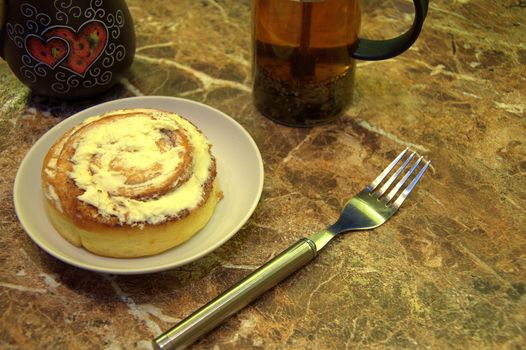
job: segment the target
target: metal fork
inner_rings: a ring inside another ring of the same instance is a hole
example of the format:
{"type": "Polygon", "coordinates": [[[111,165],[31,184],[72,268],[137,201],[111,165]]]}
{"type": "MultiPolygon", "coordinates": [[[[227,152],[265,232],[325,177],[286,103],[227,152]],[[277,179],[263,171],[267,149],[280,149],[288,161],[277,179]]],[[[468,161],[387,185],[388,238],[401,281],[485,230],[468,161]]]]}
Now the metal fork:
{"type": "Polygon", "coordinates": [[[208,303],[166,332],[154,339],[154,347],[164,350],[173,349],[181,349],[191,344],[203,335],[210,331],[226,319],[250,303],[259,296],[314,259],[319,251],[336,235],[349,231],[371,229],[377,227],[387,221],[399,208],[420,180],[431,161],[422,162],[423,158],[407,148],[398,155],[381,173],[377,178],[347,202],[339,218],[333,225],[306,238],[302,238],[294,244],[208,303]]]}

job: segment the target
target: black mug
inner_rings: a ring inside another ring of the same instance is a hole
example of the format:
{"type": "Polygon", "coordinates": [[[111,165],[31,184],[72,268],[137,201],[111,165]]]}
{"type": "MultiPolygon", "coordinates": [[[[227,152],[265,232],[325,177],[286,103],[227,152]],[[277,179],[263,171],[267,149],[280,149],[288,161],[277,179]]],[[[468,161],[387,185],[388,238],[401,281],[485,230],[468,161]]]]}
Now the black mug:
{"type": "Polygon", "coordinates": [[[260,112],[272,120],[289,126],[308,127],[326,123],[338,117],[351,103],[355,66],[354,59],[367,60],[383,60],[399,55],[410,47],[418,37],[428,10],[428,0],[414,0],[415,15],[413,24],[407,32],[398,37],[388,40],[366,40],[358,37],[361,15],[361,0],[253,0],[253,96],[255,105],[260,112]]]}
{"type": "Polygon", "coordinates": [[[38,94],[68,99],[74,99],[95,95],[106,91],[114,85],[130,67],[135,53],[135,37],[132,19],[124,0],[0,0],[5,11],[0,40],[0,54],[6,61],[17,78],[38,94]]]}

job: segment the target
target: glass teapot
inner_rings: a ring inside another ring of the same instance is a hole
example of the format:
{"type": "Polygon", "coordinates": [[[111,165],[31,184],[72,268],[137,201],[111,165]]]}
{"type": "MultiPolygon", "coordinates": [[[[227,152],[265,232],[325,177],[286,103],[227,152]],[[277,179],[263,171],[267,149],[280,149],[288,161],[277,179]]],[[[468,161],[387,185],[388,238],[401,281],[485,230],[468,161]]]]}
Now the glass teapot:
{"type": "Polygon", "coordinates": [[[409,30],[398,37],[386,40],[373,40],[358,38],[361,19],[361,0],[253,0],[253,95],[255,105],[262,114],[281,124],[304,127],[313,126],[331,121],[344,111],[351,101],[355,66],[354,59],[367,60],[383,60],[400,54],[409,48],[416,40],[421,30],[428,8],[428,0],[414,0],[414,21],[409,30]]]}

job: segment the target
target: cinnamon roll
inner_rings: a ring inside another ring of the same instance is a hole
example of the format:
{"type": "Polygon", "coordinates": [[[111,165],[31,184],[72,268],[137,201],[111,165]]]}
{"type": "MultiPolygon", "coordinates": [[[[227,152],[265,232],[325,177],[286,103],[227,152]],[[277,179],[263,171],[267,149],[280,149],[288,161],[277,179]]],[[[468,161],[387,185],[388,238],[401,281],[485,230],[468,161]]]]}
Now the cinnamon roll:
{"type": "Polygon", "coordinates": [[[83,123],[66,132],[49,150],[44,160],[41,175],[46,204],[52,224],[63,237],[73,244],[99,255],[111,257],[138,257],[156,254],[174,247],[188,240],[208,222],[222,194],[218,187],[216,172],[216,161],[211,152],[211,144],[198,128],[178,114],[152,109],[129,109],[115,111],[86,119],[83,123]]]}

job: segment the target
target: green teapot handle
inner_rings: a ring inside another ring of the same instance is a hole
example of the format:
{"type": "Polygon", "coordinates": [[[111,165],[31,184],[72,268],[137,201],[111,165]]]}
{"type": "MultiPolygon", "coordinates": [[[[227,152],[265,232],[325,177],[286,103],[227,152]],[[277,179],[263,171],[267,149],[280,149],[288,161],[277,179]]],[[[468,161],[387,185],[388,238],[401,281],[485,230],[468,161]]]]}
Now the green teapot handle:
{"type": "Polygon", "coordinates": [[[372,40],[359,38],[356,47],[352,54],[353,58],[364,60],[381,60],[391,58],[400,54],[407,50],[415,41],[420,33],[428,11],[428,0],[413,0],[414,4],[415,12],[414,22],[409,30],[400,36],[391,39],[383,40],[372,40]]]}

